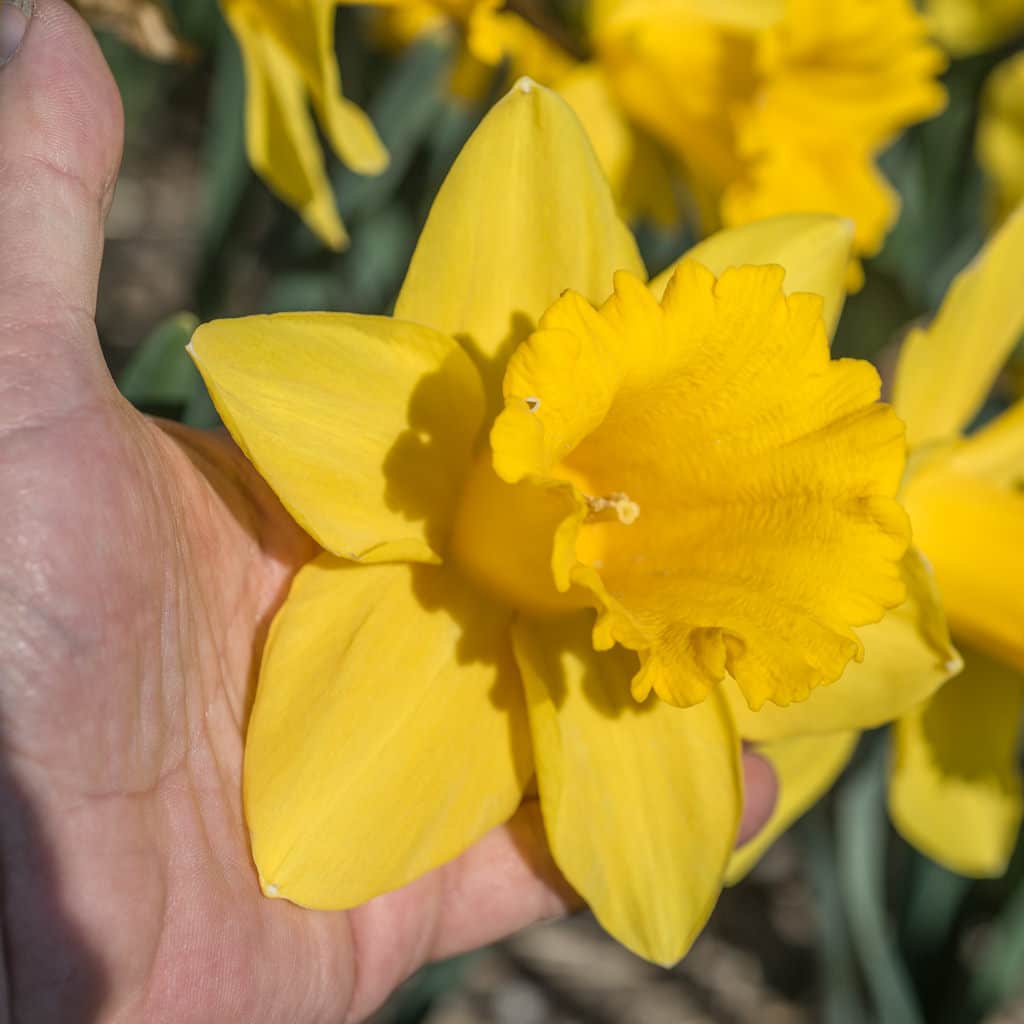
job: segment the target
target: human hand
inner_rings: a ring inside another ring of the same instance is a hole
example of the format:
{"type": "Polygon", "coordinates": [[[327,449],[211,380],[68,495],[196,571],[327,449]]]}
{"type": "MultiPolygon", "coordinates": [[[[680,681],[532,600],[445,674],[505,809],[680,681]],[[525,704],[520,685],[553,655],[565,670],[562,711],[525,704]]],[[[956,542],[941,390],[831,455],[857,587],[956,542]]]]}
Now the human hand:
{"type": "MultiPolygon", "coordinates": [[[[123,132],[118,94],[89,31],[61,0],[40,0],[22,49],[0,73],[0,488],[0,857],[4,968],[0,1020],[152,1022],[333,1022],[361,1019],[419,964],[483,944],[567,908],[574,900],[546,853],[539,813],[532,803],[453,863],[351,912],[313,912],[261,896],[250,857],[240,798],[245,724],[264,634],[294,572],[315,550],[237,451],[222,437],[146,420],[119,398],[102,360],[93,321],[105,213],[112,195],[123,132]]],[[[765,762],[745,759],[748,804],[742,832],[748,836],[769,814],[775,787],[765,762]]]]}

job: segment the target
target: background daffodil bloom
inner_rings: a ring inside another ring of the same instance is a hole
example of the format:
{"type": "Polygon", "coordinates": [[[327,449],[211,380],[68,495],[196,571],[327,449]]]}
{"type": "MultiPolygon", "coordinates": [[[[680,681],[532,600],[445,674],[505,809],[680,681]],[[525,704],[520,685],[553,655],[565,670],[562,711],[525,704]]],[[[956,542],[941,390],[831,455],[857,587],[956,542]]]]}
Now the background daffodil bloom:
{"type": "MultiPolygon", "coordinates": [[[[1024,602],[1019,585],[1024,547],[1024,500],[1020,488],[1024,464],[1024,401],[969,437],[962,437],[1024,327],[1024,304],[1018,279],[1024,251],[1024,212],[1016,212],[972,265],[956,279],[931,327],[912,331],[903,349],[895,384],[894,405],[907,424],[911,451],[902,496],[911,517],[915,546],[904,559],[909,601],[860,633],[867,653],[863,663],[851,665],[838,685],[815,692],[807,701],[782,713],[770,705],[753,715],[733,693],[732,707],[741,730],[773,763],[780,780],[780,800],[766,829],[735,856],[730,878],[741,878],[775,837],[836,779],[852,752],[858,735],[848,729],[857,716],[848,712],[839,723],[827,705],[851,692],[877,694],[882,708],[885,693],[900,692],[906,704],[895,727],[889,798],[892,821],[907,840],[948,869],[976,877],[1002,874],[1014,847],[1022,816],[1022,788],[1018,758],[1024,703],[1024,602]],[[953,647],[939,603],[939,592],[958,647],[953,647]]],[[[865,698],[862,728],[884,723],[865,698]]]]}
{"type": "Polygon", "coordinates": [[[332,249],[342,249],[348,240],[334,201],[316,128],[308,106],[312,103],[321,127],[340,159],[355,172],[376,175],[387,167],[388,155],[367,115],[343,96],[335,49],[334,26],[337,0],[221,0],[222,9],[242,49],[246,76],[246,144],[251,165],[277,195],[296,209],[313,232],[332,249]]]}
{"type": "Polygon", "coordinates": [[[247,738],[244,803],[264,892],[318,908],[350,907],[410,881],[453,857],[513,813],[535,773],[552,856],[607,930],[638,954],[665,964],[681,957],[706,919],[728,871],[741,804],[738,723],[726,685],[746,707],[770,707],[783,716],[812,691],[844,690],[842,701],[825,705],[833,728],[855,729],[866,717],[905,709],[904,697],[832,683],[863,650],[853,627],[876,621],[905,598],[900,566],[909,539],[905,515],[894,499],[904,464],[903,427],[877,400],[879,380],[867,363],[829,359],[827,332],[838,315],[850,242],[846,224],[820,215],[785,218],[714,236],[671,272],[650,282],[579,122],[557,95],[526,81],[493,109],[467,144],[437,196],[391,318],[336,314],[288,315],[216,322],[198,330],[190,347],[227,427],[288,508],[325,550],[298,574],[270,630],[247,738]]]}
{"type": "Polygon", "coordinates": [[[1024,699],[1024,501],[1024,402],[1020,402],[973,434],[963,436],[1024,329],[1024,293],[1019,282],[1024,259],[1024,210],[1018,210],[1004,223],[973,264],[955,279],[932,325],[911,332],[902,351],[894,392],[894,404],[907,423],[912,452],[903,492],[917,544],[933,564],[954,636],[964,655],[964,673],[897,723],[890,795],[890,812],[900,832],[923,852],[953,870],[970,875],[992,875],[1004,872],[1021,822],[1021,781],[1018,755],[1024,699]]]}
{"type": "Polygon", "coordinates": [[[1003,220],[1024,198],[1024,54],[1018,54],[999,64],[989,77],[985,86],[977,128],[976,145],[978,161],[988,178],[992,216],[997,222],[1003,220]]]}
{"type": "Polygon", "coordinates": [[[924,6],[930,29],[948,51],[955,56],[962,57],[995,47],[1024,30],[1024,0],[927,0],[924,6]]]}
{"type": "MultiPolygon", "coordinates": [[[[610,79],[612,90],[631,118],[671,148],[686,169],[710,223],[740,224],[787,211],[814,210],[849,217],[855,224],[854,253],[868,257],[878,251],[897,214],[898,199],[875,165],[875,156],[906,126],[937,113],[946,101],[937,77],[946,64],[942,52],[927,41],[925,24],[908,0],[795,0],[765,5],[737,3],[714,5],[686,0],[652,3],[647,0],[606,0],[599,8],[595,36],[598,59],[610,79]]],[[[850,284],[859,285],[859,268],[855,268],[850,284]]]]}

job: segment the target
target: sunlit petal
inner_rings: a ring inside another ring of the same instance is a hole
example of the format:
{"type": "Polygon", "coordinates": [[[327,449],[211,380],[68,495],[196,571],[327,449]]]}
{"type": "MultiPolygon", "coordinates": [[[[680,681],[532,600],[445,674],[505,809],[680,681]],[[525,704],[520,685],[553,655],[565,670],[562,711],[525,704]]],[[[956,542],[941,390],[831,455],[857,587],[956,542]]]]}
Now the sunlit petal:
{"type": "Polygon", "coordinates": [[[509,643],[507,614],[484,600],[446,568],[421,566],[354,566],[324,554],[301,570],[271,629],[247,737],[245,768],[245,809],[264,892],[304,905],[325,909],[351,907],[412,880],[448,860],[513,813],[532,770],[523,698],[509,643]]]}
{"type": "Polygon", "coordinates": [[[933,565],[946,612],[955,637],[1024,671],[1024,549],[1024,492],[954,468],[946,460],[912,476],[902,495],[913,524],[915,541],[933,565]]]}
{"type": "Polygon", "coordinates": [[[611,191],[577,118],[561,98],[532,82],[522,81],[491,111],[463,149],[434,202],[396,306],[396,317],[432,326],[463,342],[482,368],[486,386],[497,403],[504,364],[513,348],[529,334],[546,308],[568,287],[596,301],[604,300],[610,291],[614,271],[625,268],[644,277],[644,269],[631,234],[619,219],[611,191]]]}
{"type": "Polygon", "coordinates": [[[429,329],[384,318],[339,314],[283,314],[213,322],[198,329],[189,348],[227,428],[297,521],[324,547],[343,557],[374,561],[389,559],[438,561],[484,412],[480,378],[468,357],[452,340],[429,329]]]}
{"type": "Polygon", "coordinates": [[[1024,290],[1020,283],[1020,269],[1024,262],[1024,209],[1018,209],[995,234],[975,261],[954,280],[933,323],[927,328],[912,330],[902,349],[894,389],[893,401],[899,415],[907,422],[908,441],[913,447],[951,438],[964,430],[989,392],[995,377],[1024,330],[1024,290]]]}
{"type": "MultiPolygon", "coordinates": [[[[822,296],[824,303],[822,314],[829,337],[833,334],[845,299],[847,266],[852,252],[853,226],[849,220],[825,214],[810,213],[776,216],[716,232],[689,250],[684,258],[698,261],[718,277],[728,268],[747,265],[774,264],[785,268],[783,290],[788,294],[807,292],[822,296]]],[[[654,296],[661,298],[678,264],[674,264],[651,281],[650,286],[654,296]]]]}
{"type": "Polygon", "coordinates": [[[678,709],[654,700],[638,706],[629,696],[629,682],[637,656],[622,650],[599,653],[592,651],[585,613],[575,618],[542,624],[520,619],[513,631],[516,656],[525,684],[541,802],[549,843],[556,863],[608,932],[633,951],[657,963],[672,964],[684,955],[715,904],[738,825],[741,784],[738,743],[723,703],[716,697],[693,709],[678,709]]]}

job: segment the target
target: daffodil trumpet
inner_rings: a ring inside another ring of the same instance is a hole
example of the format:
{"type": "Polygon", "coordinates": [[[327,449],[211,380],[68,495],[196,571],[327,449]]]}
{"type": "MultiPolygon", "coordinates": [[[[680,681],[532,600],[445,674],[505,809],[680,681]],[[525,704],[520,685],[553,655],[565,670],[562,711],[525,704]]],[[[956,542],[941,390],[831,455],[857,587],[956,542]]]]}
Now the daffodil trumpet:
{"type": "Polygon", "coordinates": [[[280,315],[210,323],[196,331],[190,350],[233,437],[323,552],[299,572],[270,630],[246,741],[244,799],[256,863],[265,893],[316,908],[347,908],[405,884],[457,855],[512,814],[535,776],[549,845],[560,869],[610,933],[641,956],[667,964],[682,956],[710,913],[726,876],[743,869],[732,854],[741,804],[740,739],[755,738],[738,715],[799,714],[809,695],[819,695],[819,723],[763,747],[784,756],[796,740],[797,803],[805,807],[832,775],[804,769],[807,756],[833,770],[848,754],[851,732],[902,713],[922,696],[922,686],[860,687],[866,633],[923,661],[933,657],[914,616],[882,615],[895,606],[932,610],[928,580],[907,569],[908,524],[895,497],[904,467],[904,427],[879,397],[878,375],[864,362],[830,359],[827,340],[840,310],[851,239],[847,222],[821,215],[783,217],[720,233],[651,282],[584,133],[569,107],[553,93],[525,80],[491,111],[466,145],[435,200],[391,318],[340,314],[280,315]]]}

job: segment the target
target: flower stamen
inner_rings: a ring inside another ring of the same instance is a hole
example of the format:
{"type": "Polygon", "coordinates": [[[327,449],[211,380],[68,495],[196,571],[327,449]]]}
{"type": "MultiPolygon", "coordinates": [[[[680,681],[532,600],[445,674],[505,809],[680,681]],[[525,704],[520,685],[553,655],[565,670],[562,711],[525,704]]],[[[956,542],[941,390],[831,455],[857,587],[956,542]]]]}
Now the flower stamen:
{"type": "Polygon", "coordinates": [[[617,518],[623,525],[632,525],[639,518],[640,508],[625,492],[614,492],[608,495],[600,497],[586,496],[586,500],[588,508],[587,522],[608,521],[613,518],[617,518]]]}

